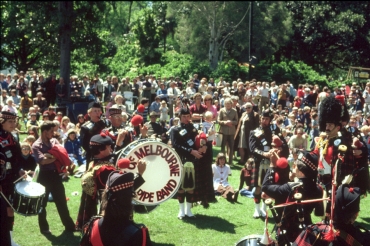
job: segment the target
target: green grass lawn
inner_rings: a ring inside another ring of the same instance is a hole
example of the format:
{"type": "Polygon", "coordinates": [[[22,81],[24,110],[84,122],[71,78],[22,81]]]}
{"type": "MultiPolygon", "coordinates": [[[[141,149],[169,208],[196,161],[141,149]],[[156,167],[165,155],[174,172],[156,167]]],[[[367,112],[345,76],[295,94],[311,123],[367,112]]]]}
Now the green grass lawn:
{"type": "MultiPolygon", "coordinates": [[[[211,203],[209,208],[205,209],[201,206],[194,207],[192,211],[196,215],[196,219],[177,220],[178,208],[177,200],[173,199],[161,204],[160,206],[148,214],[134,214],[134,220],[138,223],[144,223],[149,229],[151,239],[155,245],[233,245],[242,238],[248,235],[255,234],[262,234],[264,227],[264,221],[260,219],[253,219],[254,206],[253,199],[239,196],[238,202],[233,204],[220,197],[217,203],[211,203]]],[[[63,233],[64,227],[61,222],[54,203],[50,202],[47,207],[48,219],[53,236],[43,236],[39,231],[37,216],[25,217],[19,214],[15,214],[14,237],[16,242],[20,245],[79,245],[80,233],[63,233]]],[[[79,178],[71,177],[69,181],[64,183],[68,199],[68,206],[72,219],[76,220],[80,201],[81,187],[79,178]],[[71,194],[76,191],[80,194],[77,197],[71,194]]],[[[356,223],[370,229],[370,198],[366,198],[361,200],[361,211],[356,223]]],[[[237,188],[239,184],[239,172],[242,167],[237,165],[232,168],[232,175],[229,180],[233,187],[237,188]]],[[[270,217],[269,222],[269,230],[271,231],[273,227],[273,220],[269,212],[270,217]]],[[[220,148],[214,147],[214,157],[220,150],[220,148]]],[[[314,222],[318,222],[320,218],[314,218],[314,222]]]]}

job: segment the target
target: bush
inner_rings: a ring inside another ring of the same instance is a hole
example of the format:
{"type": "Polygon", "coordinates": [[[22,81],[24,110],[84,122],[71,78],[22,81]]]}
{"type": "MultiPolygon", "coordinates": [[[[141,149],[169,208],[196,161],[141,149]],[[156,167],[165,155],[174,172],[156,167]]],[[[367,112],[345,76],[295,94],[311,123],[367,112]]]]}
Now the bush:
{"type": "Polygon", "coordinates": [[[303,83],[316,84],[323,86],[328,85],[328,81],[326,77],[322,76],[318,73],[311,67],[301,61],[297,62],[293,61],[276,63],[269,65],[266,61],[262,61],[261,63],[257,65],[253,76],[261,80],[271,81],[275,81],[279,84],[286,82],[288,80],[296,86],[303,83]]]}

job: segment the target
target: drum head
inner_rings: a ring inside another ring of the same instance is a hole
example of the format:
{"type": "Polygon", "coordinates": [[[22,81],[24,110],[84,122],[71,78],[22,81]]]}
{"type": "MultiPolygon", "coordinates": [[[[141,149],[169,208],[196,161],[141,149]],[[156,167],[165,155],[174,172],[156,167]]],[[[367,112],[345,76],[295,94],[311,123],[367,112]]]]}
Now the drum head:
{"type": "Polygon", "coordinates": [[[15,190],[20,194],[21,194],[26,197],[39,197],[45,194],[45,187],[39,183],[26,181],[22,181],[15,184],[15,190]]]}
{"type": "Polygon", "coordinates": [[[134,199],[138,204],[147,205],[157,205],[169,199],[176,194],[180,186],[181,178],[183,174],[183,167],[180,158],[176,152],[167,145],[158,141],[149,139],[145,139],[143,140],[135,141],[123,149],[118,159],[127,158],[131,161],[131,166],[123,171],[137,173],[137,164],[139,160],[144,160],[147,162],[147,166],[143,176],[145,183],[136,190],[136,196],[134,199]]]}
{"type": "Polygon", "coordinates": [[[236,246],[255,246],[264,245],[260,243],[262,236],[263,235],[250,235],[243,238],[236,243],[236,246]]]}

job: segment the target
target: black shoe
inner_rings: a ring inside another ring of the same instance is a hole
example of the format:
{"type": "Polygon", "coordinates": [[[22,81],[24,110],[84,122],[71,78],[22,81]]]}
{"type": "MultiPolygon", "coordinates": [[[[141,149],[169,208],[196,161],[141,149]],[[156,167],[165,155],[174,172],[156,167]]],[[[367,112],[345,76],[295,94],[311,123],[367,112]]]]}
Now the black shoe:
{"type": "Polygon", "coordinates": [[[45,235],[49,235],[53,233],[49,230],[40,230],[40,234],[41,233],[45,235]]]}
{"type": "Polygon", "coordinates": [[[208,202],[202,202],[202,204],[203,208],[208,209],[210,205],[209,204],[208,202]]]}

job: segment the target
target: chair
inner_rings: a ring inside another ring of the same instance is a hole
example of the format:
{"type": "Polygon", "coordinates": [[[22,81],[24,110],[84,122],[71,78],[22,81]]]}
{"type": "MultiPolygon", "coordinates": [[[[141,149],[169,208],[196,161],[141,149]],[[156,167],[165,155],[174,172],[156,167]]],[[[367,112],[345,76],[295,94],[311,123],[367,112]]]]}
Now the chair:
{"type": "Polygon", "coordinates": [[[125,104],[127,109],[128,114],[129,113],[132,113],[135,109],[135,104],[134,106],[133,98],[138,98],[135,96],[133,96],[133,92],[127,91],[125,91],[123,95],[123,96],[126,100],[125,104]]]}

